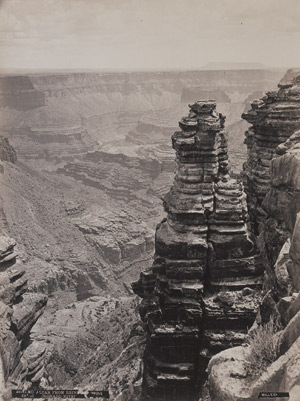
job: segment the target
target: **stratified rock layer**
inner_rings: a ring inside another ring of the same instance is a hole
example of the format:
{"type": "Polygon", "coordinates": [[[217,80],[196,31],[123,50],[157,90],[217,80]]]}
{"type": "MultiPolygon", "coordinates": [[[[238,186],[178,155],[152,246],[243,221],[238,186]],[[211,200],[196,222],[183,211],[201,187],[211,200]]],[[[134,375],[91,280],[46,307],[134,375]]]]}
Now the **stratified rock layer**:
{"type": "Polygon", "coordinates": [[[265,212],[262,207],[262,202],[270,188],[270,171],[271,161],[275,154],[275,149],[289,138],[300,126],[300,70],[289,70],[278,86],[278,91],[269,92],[260,100],[256,100],[252,103],[251,110],[241,116],[253,126],[246,133],[246,142],[248,150],[248,160],[244,167],[245,179],[245,188],[248,198],[248,204],[250,216],[255,228],[261,223],[265,215],[265,212]]]}
{"type": "MultiPolygon", "coordinates": [[[[281,296],[290,295],[290,278],[287,272],[288,270],[292,271],[293,266],[298,265],[291,262],[289,256],[290,248],[294,243],[293,231],[297,237],[297,215],[300,211],[300,130],[298,130],[284,143],[278,146],[276,150],[276,156],[272,161],[270,171],[271,176],[270,181],[271,188],[264,199],[262,203],[266,216],[262,223],[259,241],[261,252],[264,258],[268,278],[274,290],[281,296]]],[[[299,267],[295,267],[291,282],[295,283],[299,282],[299,267]]]]}
{"type": "Polygon", "coordinates": [[[155,258],[151,272],[141,274],[140,280],[133,284],[134,291],[144,298],[141,307],[141,315],[147,335],[147,343],[144,361],[144,391],[147,396],[154,399],[183,400],[195,399],[201,382],[204,378],[204,371],[209,357],[215,353],[230,346],[242,344],[247,328],[252,324],[257,310],[259,294],[261,267],[253,239],[248,229],[248,215],[245,194],[241,183],[231,177],[229,172],[227,148],[227,138],[224,128],[225,118],[216,112],[216,101],[200,101],[191,105],[189,115],[178,122],[181,130],[172,136],[173,147],[176,151],[177,169],[173,187],[164,199],[164,206],[168,216],[157,226],[155,242],[155,258]]]}
{"type": "Polygon", "coordinates": [[[1,136],[0,137],[0,160],[2,161],[6,161],[10,162],[15,163],[17,159],[16,153],[14,149],[9,143],[8,139],[1,136]]]}
{"type": "MultiPolygon", "coordinates": [[[[276,148],[276,155],[271,162],[270,175],[270,188],[262,204],[266,213],[266,217],[261,224],[260,243],[262,255],[265,261],[266,271],[264,285],[268,291],[262,301],[256,323],[263,325],[272,319],[277,322],[277,333],[269,333],[273,343],[279,338],[279,348],[276,360],[262,371],[257,361],[257,366],[252,366],[249,370],[249,357],[253,348],[238,347],[232,350],[224,351],[212,358],[208,366],[210,395],[212,401],[226,400],[231,401],[241,400],[248,401],[256,400],[261,392],[269,391],[274,392],[288,392],[291,400],[295,401],[299,400],[300,376],[300,363],[299,358],[300,336],[300,233],[300,131],[298,130],[284,143],[276,148]]],[[[261,346],[261,361],[264,357],[263,350],[261,346]]]]}
{"type": "Polygon", "coordinates": [[[2,359],[5,381],[20,384],[26,380],[33,383],[39,380],[41,376],[37,375],[42,371],[44,364],[42,353],[36,354],[34,343],[30,344],[29,338],[31,329],[43,312],[45,306],[47,301],[47,297],[43,295],[26,293],[27,287],[27,281],[24,277],[25,271],[16,260],[17,254],[14,249],[16,242],[11,238],[7,236],[0,236],[0,356],[2,359]],[[30,361],[35,359],[34,371],[30,361]],[[26,354],[31,357],[27,359],[26,354]]]}

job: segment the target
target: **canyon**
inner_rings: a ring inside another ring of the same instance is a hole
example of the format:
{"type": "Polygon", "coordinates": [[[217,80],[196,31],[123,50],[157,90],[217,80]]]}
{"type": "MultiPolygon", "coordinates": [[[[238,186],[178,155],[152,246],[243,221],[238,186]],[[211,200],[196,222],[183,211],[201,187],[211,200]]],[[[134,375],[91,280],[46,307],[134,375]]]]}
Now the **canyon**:
{"type": "MultiPolygon", "coordinates": [[[[284,72],[268,70],[246,71],[198,71],[131,73],[82,73],[28,74],[21,76],[2,76],[0,82],[1,139],[0,144],[0,224],[4,242],[11,241],[18,254],[11,267],[3,270],[5,284],[11,269],[20,269],[20,276],[25,283],[20,295],[18,279],[10,284],[11,294],[2,300],[13,311],[5,316],[9,337],[17,356],[10,347],[4,363],[4,372],[7,388],[38,386],[49,388],[108,389],[113,400],[139,400],[141,388],[152,387],[155,396],[155,375],[160,372],[158,394],[167,397],[168,389],[181,377],[189,397],[195,396],[189,383],[202,385],[200,375],[213,355],[229,347],[242,344],[258,310],[262,285],[262,262],[274,248],[259,252],[269,234],[273,236],[268,245],[279,250],[290,234],[294,220],[286,227],[284,222],[274,223],[276,217],[269,213],[268,224],[274,231],[259,231],[259,225],[266,216],[258,183],[262,171],[267,184],[264,195],[270,190],[266,168],[275,153],[276,146],[288,139],[297,126],[296,111],[287,111],[286,105],[295,110],[298,96],[295,88],[283,82],[276,99],[277,121],[284,120],[277,136],[272,134],[275,123],[269,129],[272,146],[266,157],[262,157],[264,144],[260,142],[264,125],[271,118],[254,99],[275,88],[284,72]],[[173,135],[177,164],[170,139],[176,129],[176,123],[186,111],[188,101],[192,104],[189,118],[180,120],[181,131],[173,135]],[[134,291],[145,298],[141,308],[144,324],[139,317],[139,298],[132,292],[131,283],[136,281],[141,271],[141,280],[133,285],[134,291]],[[216,112],[214,103],[194,103],[199,99],[216,99],[218,112],[226,116],[226,135],[223,117],[216,112]],[[192,350],[194,346],[199,350],[200,362],[195,362],[192,350]],[[165,217],[164,207],[168,217],[159,226],[155,240],[155,225],[165,217]],[[247,130],[248,161],[243,136],[247,130]],[[163,361],[163,350],[173,362],[163,361]],[[277,234],[283,230],[286,236],[279,239],[277,234]],[[15,361],[15,367],[9,367],[8,360],[15,361]],[[179,368],[180,357],[187,358],[179,368]],[[159,345],[163,337],[168,345],[159,345]],[[148,326],[145,339],[143,324],[148,326]],[[257,242],[251,231],[261,238],[257,242]],[[145,348],[145,370],[142,361],[145,348]],[[240,118],[243,112],[247,122],[240,118]],[[245,171],[239,176],[245,162],[245,171]],[[10,322],[17,321],[17,328],[10,322]],[[176,178],[172,187],[176,167],[176,178]]],[[[270,109],[275,95],[271,91],[263,101],[270,109]]],[[[285,188],[279,183],[278,188],[285,194],[285,188]]],[[[267,268],[272,272],[273,259],[267,268]]]]}
{"type": "Polygon", "coordinates": [[[245,183],[245,193],[241,182],[230,175],[224,115],[216,112],[216,101],[200,101],[189,105],[190,113],[179,121],[180,132],[175,132],[172,138],[177,164],[173,186],[164,199],[164,207],[167,215],[156,228],[154,263],[151,270],[141,274],[140,280],[132,284],[134,291],[143,299],[140,312],[146,334],[146,345],[144,359],[143,394],[148,400],[197,400],[206,395],[201,391],[208,371],[209,400],[256,400],[262,392],[290,392],[292,401],[299,400],[299,347],[299,221],[300,201],[299,197],[300,103],[300,70],[290,70],[279,83],[277,92],[267,92],[263,98],[252,102],[250,111],[242,115],[253,126],[245,133],[248,153],[242,176],[245,183]],[[271,346],[274,350],[266,366],[262,365],[271,346]]]}

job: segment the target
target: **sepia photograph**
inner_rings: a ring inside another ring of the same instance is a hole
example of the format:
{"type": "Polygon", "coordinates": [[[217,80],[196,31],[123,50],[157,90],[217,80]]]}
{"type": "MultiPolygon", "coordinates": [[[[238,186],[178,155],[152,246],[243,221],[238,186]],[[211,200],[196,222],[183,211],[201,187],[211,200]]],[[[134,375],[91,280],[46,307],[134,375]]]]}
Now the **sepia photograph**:
{"type": "Polygon", "coordinates": [[[48,401],[85,399],[104,401],[300,401],[300,0],[0,0],[0,401],[37,400],[48,401]]]}

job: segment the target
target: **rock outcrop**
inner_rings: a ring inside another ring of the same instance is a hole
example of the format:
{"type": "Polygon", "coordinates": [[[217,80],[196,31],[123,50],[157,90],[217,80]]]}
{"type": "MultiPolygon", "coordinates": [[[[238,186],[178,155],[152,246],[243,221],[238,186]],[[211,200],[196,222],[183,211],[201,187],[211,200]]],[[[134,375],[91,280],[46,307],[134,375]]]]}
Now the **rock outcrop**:
{"type": "Polygon", "coordinates": [[[266,215],[262,206],[262,202],[270,188],[270,168],[272,159],[276,155],[275,149],[290,137],[300,125],[300,70],[289,70],[285,77],[280,81],[278,91],[267,92],[263,99],[252,101],[251,110],[241,116],[253,126],[246,133],[246,138],[245,142],[248,149],[248,159],[246,165],[244,166],[245,188],[248,198],[249,213],[255,229],[258,233],[258,226],[262,221],[266,215]]]}
{"type": "Polygon", "coordinates": [[[0,236],[0,351],[3,364],[4,378],[7,383],[21,384],[27,380],[31,383],[37,382],[41,377],[40,372],[43,368],[43,359],[41,354],[37,355],[34,351],[34,345],[30,343],[29,339],[31,329],[43,312],[45,306],[48,298],[42,295],[26,293],[27,287],[27,280],[24,276],[25,271],[22,267],[16,260],[17,254],[14,250],[16,244],[14,240],[7,236],[0,236]],[[35,370],[32,369],[31,363],[34,358],[35,362],[35,370]]]}
{"type": "Polygon", "coordinates": [[[3,161],[7,161],[13,163],[15,163],[17,159],[17,157],[16,153],[14,149],[9,143],[8,139],[0,136],[0,160],[3,161]]]}
{"type": "Polygon", "coordinates": [[[292,281],[296,287],[299,280],[299,269],[296,267],[299,262],[297,259],[297,245],[295,245],[295,240],[299,235],[298,231],[299,225],[297,221],[297,215],[300,210],[300,130],[298,130],[283,144],[276,149],[277,155],[272,161],[270,171],[271,176],[270,183],[271,187],[263,201],[262,205],[266,214],[266,217],[262,224],[260,236],[259,240],[261,251],[264,257],[268,278],[275,292],[280,296],[290,295],[292,281]],[[291,250],[295,262],[292,262],[289,255],[291,250]]]}
{"type": "Polygon", "coordinates": [[[88,213],[82,214],[79,219],[73,218],[74,223],[85,236],[88,242],[92,244],[106,261],[113,265],[116,265],[122,262],[131,261],[142,255],[153,252],[154,244],[153,238],[154,232],[148,228],[147,224],[140,219],[138,222],[131,221],[131,216],[124,211],[117,213],[104,212],[100,207],[93,210],[89,210],[88,213]]]}
{"type": "Polygon", "coordinates": [[[143,298],[140,311],[147,335],[147,342],[144,360],[144,375],[143,384],[145,393],[148,397],[172,400],[191,400],[196,397],[209,357],[222,349],[243,343],[247,328],[253,323],[257,311],[259,298],[260,278],[262,268],[254,241],[248,228],[248,215],[245,194],[241,183],[231,177],[228,161],[226,134],[224,128],[225,117],[217,113],[215,101],[200,101],[190,105],[189,117],[184,117],[179,123],[181,130],[172,136],[173,147],[176,151],[177,168],[173,186],[164,199],[164,206],[168,216],[157,226],[155,242],[155,258],[151,272],[142,273],[139,281],[133,284],[134,291],[143,298]]]}
{"type": "Polygon", "coordinates": [[[300,291],[299,273],[300,269],[300,144],[300,70],[290,70],[281,82],[279,91],[271,96],[273,100],[268,103],[269,95],[260,103],[258,109],[248,112],[256,119],[252,133],[252,138],[249,142],[249,132],[246,133],[249,150],[246,172],[248,181],[248,197],[254,223],[259,225],[259,235],[258,242],[266,270],[264,280],[264,295],[255,324],[251,330],[254,334],[257,327],[264,328],[270,321],[277,322],[271,340],[278,343],[278,352],[275,360],[263,371],[257,366],[249,372],[249,356],[252,351],[251,347],[238,347],[232,350],[227,350],[212,358],[208,367],[211,401],[224,400],[231,401],[236,400],[251,401],[257,399],[259,393],[264,391],[281,392],[289,392],[291,401],[299,400],[300,377],[299,373],[300,291]],[[262,157],[263,152],[270,159],[268,168],[262,157]],[[257,180],[259,171],[264,171],[262,181],[257,180]],[[253,170],[253,175],[249,174],[249,165],[253,170]]]}

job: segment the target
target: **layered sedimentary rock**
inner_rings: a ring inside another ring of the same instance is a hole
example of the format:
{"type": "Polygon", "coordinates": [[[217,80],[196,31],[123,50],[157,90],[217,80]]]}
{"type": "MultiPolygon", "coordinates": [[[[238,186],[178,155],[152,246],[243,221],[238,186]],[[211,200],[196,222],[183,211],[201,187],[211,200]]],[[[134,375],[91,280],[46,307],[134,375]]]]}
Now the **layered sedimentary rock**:
{"type": "Polygon", "coordinates": [[[230,346],[242,344],[247,328],[252,324],[257,310],[260,284],[261,266],[253,239],[248,229],[248,215],[245,194],[241,183],[230,176],[227,149],[227,138],[224,129],[225,117],[217,113],[215,101],[200,101],[191,105],[189,115],[178,122],[181,130],[172,136],[173,147],[176,151],[177,168],[173,186],[164,199],[164,206],[168,216],[157,226],[155,242],[155,258],[151,272],[142,273],[139,281],[133,284],[134,291],[142,297],[141,314],[147,335],[147,343],[144,361],[144,392],[151,398],[190,400],[196,398],[200,382],[204,379],[204,370],[211,355],[230,346]]]}
{"type": "Polygon", "coordinates": [[[93,245],[106,261],[114,265],[127,261],[131,261],[143,255],[145,256],[145,252],[153,252],[154,245],[153,236],[153,231],[148,228],[147,224],[140,219],[138,222],[131,221],[131,216],[124,211],[117,213],[113,213],[98,207],[94,209],[89,209],[87,213],[82,214],[77,220],[75,216],[73,222],[85,236],[86,239],[93,245]]]}
{"type": "MultiPolygon", "coordinates": [[[[266,267],[264,286],[266,290],[257,319],[256,324],[263,325],[271,320],[277,321],[277,332],[273,334],[273,343],[279,338],[279,351],[276,360],[262,372],[259,367],[249,372],[248,365],[251,348],[238,347],[232,350],[222,352],[211,360],[208,370],[209,374],[210,392],[212,401],[226,400],[233,401],[239,398],[242,393],[244,401],[251,401],[257,398],[259,393],[268,390],[275,392],[289,392],[290,400],[297,401],[299,397],[300,375],[300,363],[299,358],[300,342],[300,250],[300,132],[298,129],[286,142],[278,146],[270,167],[270,188],[262,203],[266,215],[261,224],[259,242],[266,267]]],[[[283,124],[290,126],[291,121],[287,120],[283,124]]]]}
{"type": "MultiPolygon", "coordinates": [[[[259,243],[264,257],[268,276],[272,281],[274,290],[282,296],[287,295],[289,291],[289,286],[288,275],[284,273],[284,267],[291,265],[286,260],[291,244],[291,240],[299,211],[300,211],[300,130],[298,130],[284,143],[278,146],[276,150],[276,156],[272,161],[270,171],[270,189],[262,203],[266,216],[262,224],[259,243]],[[278,280],[278,275],[283,275],[282,279],[278,280]]],[[[297,274],[295,274],[293,280],[296,281],[297,274]]]]}
{"type": "Polygon", "coordinates": [[[0,350],[2,359],[4,374],[4,379],[8,382],[19,384],[26,380],[32,383],[38,382],[41,377],[40,373],[43,368],[43,358],[39,352],[38,356],[34,350],[34,345],[30,343],[29,338],[31,329],[43,312],[47,299],[44,295],[26,293],[27,287],[27,280],[25,277],[25,272],[21,265],[16,261],[17,254],[14,249],[16,242],[11,238],[7,236],[0,236],[0,350]],[[31,367],[33,358],[35,361],[35,370],[31,367]],[[28,355],[26,359],[26,351],[28,355]]]}
{"type": "Polygon", "coordinates": [[[272,158],[276,155],[275,151],[276,147],[288,139],[300,125],[300,70],[289,70],[278,86],[278,91],[267,92],[263,99],[252,101],[251,110],[241,116],[253,126],[246,133],[246,142],[248,150],[248,159],[244,168],[245,182],[245,188],[248,198],[248,202],[249,212],[255,229],[257,230],[265,215],[262,205],[263,200],[270,188],[270,167],[272,158]]]}
{"type": "MultiPolygon", "coordinates": [[[[271,87],[279,80],[280,72],[267,70],[259,71],[225,71],[133,72],[97,73],[93,72],[71,73],[46,73],[0,76],[0,130],[2,135],[9,137],[18,154],[19,159],[36,168],[52,170],[62,166],[63,162],[72,161],[76,158],[80,158],[88,151],[98,150],[97,141],[101,144],[112,141],[119,146],[127,133],[145,118],[159,123],[161,137],[167,139],[174,130],[165,117],[171,116],[171,122],[176,121],[182,115],[180,99],[185,88],[198,87],[207,96],[207,89],[221,100],[237,99],[239,106],[244,107],[243,100],[250,93],[261,88],[271,87]],[[168,129],[168,135],[161,135],[168,129]]],[[[236,122],[241,112],[233,117],[236,122]]]]}
{"type": "Polygon", "coordinates": [[[0,160],[3,161],[8,161],[14,163],[16,162],[17,158],[17,157],[16,153],[14,149],[10,144],[7,138],[0,136],[0,160]]]}
{"type": "Polygon", "coordinates": [[[68,124],[58,123],[39,125],[35,125],[34,118],[31,123],[31,127],[26,126],[16,127],[6,131],[5,134],[10,138],[10,142],[18,153],[18,159],[34,166],[41,161],[40,165],[43,170],[52,169],[61,163],[71,161],[77,157],[81,157],[93,149],[97,149],[98,145],[90,136],[86,128],[81,124],[72,123],[68,124]]]}

